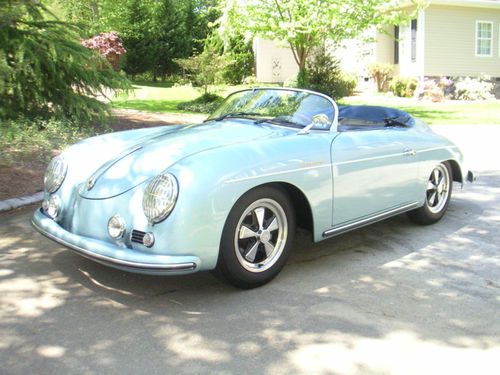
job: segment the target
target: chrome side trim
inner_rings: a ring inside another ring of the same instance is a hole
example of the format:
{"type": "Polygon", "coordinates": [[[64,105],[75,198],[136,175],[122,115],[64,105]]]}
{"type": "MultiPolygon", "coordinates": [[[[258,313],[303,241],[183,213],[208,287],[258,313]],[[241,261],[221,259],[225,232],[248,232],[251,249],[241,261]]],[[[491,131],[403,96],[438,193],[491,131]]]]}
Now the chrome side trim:
{"type": "Polygon", "coordinates": [[[324,238],[338,235],[348,231],[368,225],[375,222],[380,221],[385,219],[418,207],[420,203],[416,202],[412,202],[412,203],[399,206],[364,218],[347,224],[342,224],[330,229],[322,233],[324,238]]]}
{"type": "Polygon", "coordinates": [[[320,164],[322,165],[318,165],[307,167],[298,168],[289,170],[273,172],[271,173],[266,173],[253,176],[231,179],[224,181],[225,184],[227,184],[244,181],[260,178],[273,176],[287,174],[291,173],[304,171],[317,169],[326,167],[330,168],[332,166],[329,164],[320,164]]]}
{"type": "Polygon", "coordinates": [[[377,160],[384,159],[405,155],[403,151],[400,152],[391,154],[377,156],[352,160],[339,162],[333,163],[333,166],[337,166],[361,162],[377,160]]]}
{"type": "Polygon", "coordinates": [[[106,264],[114,265],[142,270],[157,271],[171,271],[194,270],[196,267],[196,263],[161,264],[144,263],[132,262],[118,259],[94,253],[65,241],[47,232],[40,227],[32,219],[31,223],[39,232],[48,238],[65,246],[83,256],[89,259],[106,264]]]}

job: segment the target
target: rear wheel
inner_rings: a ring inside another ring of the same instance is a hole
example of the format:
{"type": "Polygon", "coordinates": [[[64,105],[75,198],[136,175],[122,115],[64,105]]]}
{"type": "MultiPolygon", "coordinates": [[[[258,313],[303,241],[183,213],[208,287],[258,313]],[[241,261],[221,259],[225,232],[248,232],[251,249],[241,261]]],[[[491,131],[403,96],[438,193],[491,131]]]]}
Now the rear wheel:
{"type": "Polygon", "coordinates": [[[237,201],[227,218],[222,237],[216,272],[221,275],[232,284],[238,287],[247,289],[257,287],[270,281],[279,273],[285,264],[290,252],[295,230],[295,220],[293,208],[285,191],[272,187],[262,187],[250,191],[237,201]]]}
{"type": "Polygon", "coordinates": [[[432,224],[440,220],[444,215],[448,207],[452,191],[452,173],[451,168],[448,162],[444,162],[437,165],[430,174],[427,184],[426,191],[426,197],[424,206],[409,212],[408,215],[411,220],[419,224],[426,225],[432,224]]]}

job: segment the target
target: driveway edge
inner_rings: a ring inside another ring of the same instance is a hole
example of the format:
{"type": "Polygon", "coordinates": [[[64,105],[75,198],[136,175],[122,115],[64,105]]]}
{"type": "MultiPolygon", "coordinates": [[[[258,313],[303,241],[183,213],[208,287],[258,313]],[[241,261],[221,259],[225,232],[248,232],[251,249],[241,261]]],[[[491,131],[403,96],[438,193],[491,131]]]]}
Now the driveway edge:
{"type": "Polygon", "coordinates": [[[32,195],[15,198],[8,199],[6,200],[0,201],[0,212],[8,211],[14,209],[29,205],[38,202],[42,200],[44,195],[43,190],[32,195]]]}

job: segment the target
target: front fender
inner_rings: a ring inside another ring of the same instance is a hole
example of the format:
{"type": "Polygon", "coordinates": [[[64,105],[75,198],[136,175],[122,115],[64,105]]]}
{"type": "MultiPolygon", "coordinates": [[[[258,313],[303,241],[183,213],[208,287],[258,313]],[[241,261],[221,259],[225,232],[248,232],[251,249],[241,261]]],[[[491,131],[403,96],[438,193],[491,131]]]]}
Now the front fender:
{"type": "Polygon", "coordinates": [[[196,249],[196,255],[202,259],[203,268],[209,269],[215,267],[222,233],[228,214],[238,199],[248,191],[260,185],[283,182],[293,185],[303,192],[311,207],[313,219],[314,238],[319,240],[323,229],[329,226],[332,212],[331,198],[332,194],[332,181],[330,157],[330,146],[332,135],[312,134],[302,136],[290,135],[277,140],[264,140],[210,150],[189,157],[170,167],[168,171],[177,177],[179,184],[179,196],[174,210],[165,222],[158,224],[158,230],[166,235],[174,242],[183,242],[183,249],[196,249]]]}

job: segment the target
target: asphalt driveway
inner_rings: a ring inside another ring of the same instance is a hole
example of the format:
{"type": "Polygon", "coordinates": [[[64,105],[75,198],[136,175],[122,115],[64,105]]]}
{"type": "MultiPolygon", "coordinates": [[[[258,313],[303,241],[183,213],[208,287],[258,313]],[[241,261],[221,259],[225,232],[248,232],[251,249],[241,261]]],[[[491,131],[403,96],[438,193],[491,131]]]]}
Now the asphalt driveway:
{"type": "MultiPolygon", "coordinates": [[[[306,233],[299,233],[290,262],[274,282],[256,290],[240,291],[226,285],[206,273],[182,277],[152,277],[128,274],[98,265],[71,252],[36,233],[28,223],[34,207],[0,215],[0,374],[87,374],[246,373],[293,374],[297,373],[338,374],[500,374],[500,168],[491,160],[493,172],[483,171],[479,180],[461,191],[457,185],[447,216],[436,225],[425,227],[413,225],[404,215],[313,245],[306,233]]],[[[478,159],[485,158],[498,151],[484,149],[478,159]]]]}

